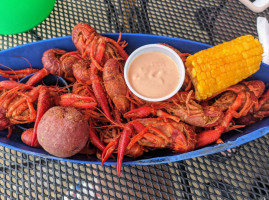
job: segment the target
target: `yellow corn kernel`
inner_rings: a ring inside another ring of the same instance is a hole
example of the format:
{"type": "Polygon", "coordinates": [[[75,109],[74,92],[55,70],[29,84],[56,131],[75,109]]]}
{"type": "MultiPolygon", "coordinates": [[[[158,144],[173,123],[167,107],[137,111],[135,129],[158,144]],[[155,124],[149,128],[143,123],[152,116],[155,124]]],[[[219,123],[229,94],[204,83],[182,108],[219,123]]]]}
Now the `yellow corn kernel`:
{"type": "Polygon", "coordinates": [[[195,54],[188,57],[185,64],[187,70],[194,85],[196,98],[198,100],[203,100],[208,98],[214,94],[221,91],[230,86],[236,84],[259,70],[262,57],[263,50],[262,46],[259,41],[250,35],[245,35],[235,39],[201,51],[195,54]]]}

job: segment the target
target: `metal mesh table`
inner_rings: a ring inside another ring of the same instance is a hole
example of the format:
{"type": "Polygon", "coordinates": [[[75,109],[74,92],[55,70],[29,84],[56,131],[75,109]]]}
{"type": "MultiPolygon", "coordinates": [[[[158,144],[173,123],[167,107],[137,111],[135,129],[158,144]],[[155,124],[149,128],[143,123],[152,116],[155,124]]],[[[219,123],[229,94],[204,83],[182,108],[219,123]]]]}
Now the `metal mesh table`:
{"type": "MultiPolygon", "coordinates": [[[[117,178],[115,166],[108,166],[77,164],[57,161],[25,154],[0,146],[0,187],[1,199],[216,199],[220,200],[227,199],[269,199],[269,136],[267,135],[261,138],[238,147],[229,151],[168,164],[148,166],[123,166],[121,179],[117,178]]],[[[90,24],[100,33],[113,32],[128,32],[147,33],[189,39],[215,45],[244,34],[251,34],[257,37],[256,28],[256,17],[269,15],[269,10],[259,14],[253,13],[238,1],[234,0],[210,0],[206,1],[194,0],[169,1],[165,0],[156,1],[150,0],[115,0],[85,1],[58,0],[54,9],[48,18],[41,24],[35,28],[25,33],[0,37],[0,48],[5,49],[22,44],[55,37],[70,35],[72,27],[79,22],[86,22],[90,24]]]]}

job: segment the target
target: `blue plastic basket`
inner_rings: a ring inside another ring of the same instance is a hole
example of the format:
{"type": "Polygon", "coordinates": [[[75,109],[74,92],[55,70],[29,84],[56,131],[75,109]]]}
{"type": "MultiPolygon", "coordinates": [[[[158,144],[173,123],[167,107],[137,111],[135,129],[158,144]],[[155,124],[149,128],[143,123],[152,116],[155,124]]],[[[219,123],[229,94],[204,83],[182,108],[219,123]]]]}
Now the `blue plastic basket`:
{"type": "MultiPolygon", "coordinates": [[[[179,154],[171,151],[156,151],[153,153],[147,153],[142,157],[135,159],[125,157],[122,164],[142,165],[146,165],[166,163],[173,162],[223,151],[240,145],[253,140],[262,136],[269,132],[269,118],[266,118],[261,121],[242,129],[242,132],[233,131],[226,133],[222,136],[224,143],[222,144],[214,144],[191,152],[179,154]]],[[[20,69],[29,67],[29,65],[22,57],[26,58],[34,68],[42,68],[41,58],[44,51],[51,48],[59,48],[68,51],[76,50],[72,42],[70,35],[66,37],[63,37],[35,42],[8,49],[0,52],[0,63],[8,66],[14,69],[20,69]]],[[[166,43],[171,45],[183,52],[187,52],[192,54],[206,48],[211,47],[211,45],[201,43],[182,39],[161,36],[141,34],[122,34],[122,39],[127,41],[128,45],[126,48],[127,53],[130,53],[142,45],[156,43],[166,43]]],[[[14,133],[10,139],[6,139],[7,131],[2,131],[0,134],[0,145],[28,154],[63,161],[92,164],[100,164],[101,162],[94,156],[90,156],[77,155],[70,158],[65,158],[65,159],[52,156],[42,149],[32,148],[22,143],[20,139],[20,135],[18,133],[14,133]]],[[[253,79],[259,79],[269,84],[269,66],[262,63],[259,71],[253,75],[253,79]]],[[[103,34],[106,36],[117,40],[118,34],[112,33],[114,34],[103,34]]],[[[116,160],[110,159],[104,164],[116,164],[116,160]]],[[[2,81],[5,78],[1,78],[2,81]]]]}

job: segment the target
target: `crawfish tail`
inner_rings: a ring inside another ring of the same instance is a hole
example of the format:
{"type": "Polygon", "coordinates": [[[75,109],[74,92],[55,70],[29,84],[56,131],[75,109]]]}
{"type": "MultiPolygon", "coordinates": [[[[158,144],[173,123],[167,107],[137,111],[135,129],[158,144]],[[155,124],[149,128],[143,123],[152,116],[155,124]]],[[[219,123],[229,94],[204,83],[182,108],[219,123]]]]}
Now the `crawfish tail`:
{"type": "Polygon", "coordinates": [[[37,128],[40,121],[45,112],[50,108],[53,104],[49,89],[47,87],[43,86],[40,89],[39,94],[37,106],[37,114],[34,127],[32,140],[31,145],[32,146],[36,143],[37,137],[37,128]]]}
{"type": "Polygon", "coordinates": [[[61,63],[60,58],[64,53],[65,55],[66,51],[59,49],[49,49],[43,53],[42,59],[42,63],[45,69],[49,71],[48,72],[54,75],[61,76],[62,76],[61,63]]]}
{"type": "Polygon", "coordinates": [[[216,139],[219,139],[224,130],[224,127],[220,126],[218,126],[213,129],[215,130],[208,130],[198,134],[197,137],[196,149],[197,148],[199,148],[205,146],[214,142],[218,140],[216,139]]]}
{"type": "Polygon", "coordinates": [[[95,132],[96,131],[92,131],[94,130],[90,128],[89,131],[89,136],[91,137],[89,137],[92,144],[96,147],[101,151],[103,152],[105,148],[104,144],[103,144],[97,136],[95,132]]]}
{"type": "Polygon", "coordinates": [[[112,156],[113,151],[115,150],[118,144],[120,138],[118,137],[120,136],[117,137],[110,141],[103,151],[102,154],[102,161],[101,165],[103,165],[107,159],[111,156],[112,156]]]}
{"type": "Polygon", "coordinates": [[[31,128],[26,130],[22,133],[21,138],[22,142],[28,145],[34,147],[38,147],[36,148],[40,147],[40,145],[36,139],[33,145],[32,143],[33,137],[33,132],[34,134],[33,130],[35,129],[31,128]]]}
{"type": "Polygon", "coordinates": [[[91,84],[90,77],[90,61],[87,59],[80,59],[72,65],[72,74],[78,82],[83,83],[81,84],[89,85],[91,84]]]}

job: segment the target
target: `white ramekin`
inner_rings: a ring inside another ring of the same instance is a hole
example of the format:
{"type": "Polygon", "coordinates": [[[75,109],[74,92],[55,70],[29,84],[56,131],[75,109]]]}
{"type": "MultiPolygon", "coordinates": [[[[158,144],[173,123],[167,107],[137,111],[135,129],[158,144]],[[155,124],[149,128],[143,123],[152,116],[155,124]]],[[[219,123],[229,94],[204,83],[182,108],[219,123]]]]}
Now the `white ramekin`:
{"type": "Polygon", "coordinates": [[[133,52],[131,53],[126,62],[124,68],[124,75],[125,81],[129,89],[138,97],[144,100],[152,102],[164,101],[164,100],[168,99],[176,94],[180,89],[181,88],[185,78],[185,69],[184,64],[181,59],[179,55],[173,50],[170,48],[163,45],[157,44],[149,44],[140,47],[133,52]],[[135,91],[132,87],[128,79],[128,73],[129,67],[133,60],[138,56],[142,54],[149,52],[158,52],[163,53],[170,57],[171,59],[175,61],[177,68],[178,66],[179,76],[180,78],[177,86],[174,91],[169,94],[169,95],[159,98],[149,98],[142,95],[135,91]]]}

